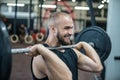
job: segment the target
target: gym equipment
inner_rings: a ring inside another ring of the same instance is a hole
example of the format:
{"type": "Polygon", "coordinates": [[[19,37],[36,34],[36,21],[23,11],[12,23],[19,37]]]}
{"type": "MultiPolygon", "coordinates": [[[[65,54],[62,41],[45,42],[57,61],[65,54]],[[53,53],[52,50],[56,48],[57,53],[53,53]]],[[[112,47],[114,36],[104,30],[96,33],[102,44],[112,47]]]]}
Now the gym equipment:
{"type": "Polygon", "coordinates": [[[10,37],[10,41],[13,43],[17,43],[19,41],[19,37],[15,34],[12,34],[10,37]]]}
{"type": "Polygon", "coordinates": [[[29,44],[33,43],[33,39],[32,35],[25,35],[24,39],[25,43],[29,44]]]}
{"type": "MultiPolygon", "coordinates": [[[[98,56],[99,54],[101,60],[103,61],[106,60],[110,53],[111,49],[111,42],[109,37],[105,31],[99,27],[97,26],[92,26],[94,27],[90,27],[85,29],[79,33],[78,34],[76,38],[76,43],[80,41],[84,41],[89,43],[98,53],[98,56]]],[[[6,28],[5,24],[1,21],[0,22],[0,51],[1,49],[0,58],[0,80],[2,77],[2,80],[7,80],[3,78],[7,78],[6,77],[8,78],[10,74],[11,68],[11,55],[14,53],[25,53],[30,51],[30,49],[28,48],[15,49],[11,49],[9,38],[8,33],[6,29],[6,28]]],[[[46,47],[49,49],[58,49],[69,48],[73,48],[76,46],[74,45],[69,45],[69,46],[53,47],[46,47]]]]}
{"type": "Polygon", "coordinates": [[[24,42],[28,44],[34,43],[33,42],[33,38],[31,34],[30,33],[31,30],[32,32],[33,28],[31,25],[31,21],[32,17],[31,18],[32,8],[32,0],[30,0],[29,5],[29,12],[28,23],[27,27],[28,25],[26,32],[26,34],[24,38],[24,42]]]}
{"type": "MultiPolygon", "coordinates": [[[[91,26],[93,27],[89,27],[84,29],[79,33],[77,35],[75,39],[76,44],[77,43],[81,41],[84,41],[88,43],[95,49],[99,56],[102,62],[104,62],[106,60],[110,53],[111,49],[111,42],[109,37],[107,33],[101,28],[97,26],[91,26]]],[[[83,53],[84,53],[84,52],[82,49],[83,53]]]]}
{"type": "Polygon", "coordinates": [[[19,38],[17,34],[16,33],[17,20],[17,4],[18,0],[15,0],[15,5],[16,3],[15,8],[15,14],[14,18],[15,16],[14,21],[14,28],[13,26],[14,35],[13,33],[10,37],[10,41],[13,43],[17,43],[19,40],[19,38]]]}
{"type": "Polygon", "coordinates": [[[39,42],[43,41],[44,37],[44,34],[39,32],[39,33],[36,34],[36,40],[39,42]]]}
{"type": "Polygon", "coordinates": [[[2,21],[0,21],[0,43],[1,41],[0,46],[0,80],[9,80],[10,73],[11,71],[11,67],[12,57],[10,52],[12,51],[10,51],[11,49],[9,37],[7,32],[6,27],[2,21]]]}

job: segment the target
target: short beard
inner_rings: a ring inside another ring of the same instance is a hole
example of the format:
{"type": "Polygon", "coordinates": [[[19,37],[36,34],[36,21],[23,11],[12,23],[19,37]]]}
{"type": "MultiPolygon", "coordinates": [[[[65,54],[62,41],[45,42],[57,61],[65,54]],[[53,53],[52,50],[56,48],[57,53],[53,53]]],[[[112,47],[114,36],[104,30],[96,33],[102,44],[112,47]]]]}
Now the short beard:
{"type": "Polygon", "coordinates": [[[70,45],[71,43],[70,41],[69,43],[64,41],[62,37],[60,37],[60,33],[58,32],[57,36],[58,40],[59,43],[63,45],[70,45]]]}

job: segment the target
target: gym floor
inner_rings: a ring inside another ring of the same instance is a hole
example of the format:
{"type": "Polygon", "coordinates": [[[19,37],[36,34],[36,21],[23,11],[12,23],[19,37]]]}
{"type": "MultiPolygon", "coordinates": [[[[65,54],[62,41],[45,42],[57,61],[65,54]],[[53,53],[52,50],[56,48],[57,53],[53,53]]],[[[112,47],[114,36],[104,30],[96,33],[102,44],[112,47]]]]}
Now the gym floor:
{"type": "MultiPolygon", "coordinates": [[[[11,71],[10,80],[32,80],[32,77],[30,68],[30,64],[31,62],[30,61],[31,57],[27,56],[24,54],[13,54],[12,57],[12,67],[11,71]]],[[[80,71],[79,72],[79,76],[78,74],[79,78],[78,80],[96,80],[94,74],[96,73],[91,73],[80,71]]],[[[29,46],[29,45],[18,43],[16,44],[12,44],[12,48],[21,48],[22,47],[23,48],[29,46]]]]}

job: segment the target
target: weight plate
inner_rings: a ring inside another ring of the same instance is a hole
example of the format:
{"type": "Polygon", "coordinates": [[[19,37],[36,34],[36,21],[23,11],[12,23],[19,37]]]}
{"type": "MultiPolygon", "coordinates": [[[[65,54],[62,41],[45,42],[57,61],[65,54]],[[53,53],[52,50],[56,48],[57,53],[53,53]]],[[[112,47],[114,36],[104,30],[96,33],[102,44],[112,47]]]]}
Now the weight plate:
{"type": "MultiPolygon", "coordinates": [[[[98,54],[102,62],[103,61],[104,62],[106,60],[110,53],[111,49],[111,41],[107,33],[101,28],[97,26],[91,26],[93,27],[89,27],[85,29],[84,29],[79,33],[77,35],[75,39],[75,43],[77,43],[81,41],[84,41],[88,43],[93,42],[94,44],[94,48],[98,54]]],[[[82,51],[84,52],[83,49],[82,51]]]]}
{"type": "Polygon", "coordinates": [[[11,46],[10,45],[8,32],[7,32],[5,24],[1,21],[0,22],[0,80],[9,80],[9,78],[11,70],[11,60],[12,62],[11,53],[11,46]]]}

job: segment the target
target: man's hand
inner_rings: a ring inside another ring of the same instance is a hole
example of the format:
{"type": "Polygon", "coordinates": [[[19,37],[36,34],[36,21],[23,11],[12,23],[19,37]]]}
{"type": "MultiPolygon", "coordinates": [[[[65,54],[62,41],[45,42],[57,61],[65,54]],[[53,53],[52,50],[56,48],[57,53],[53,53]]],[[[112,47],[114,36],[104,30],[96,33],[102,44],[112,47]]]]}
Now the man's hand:
{"type": "Polygon", "coordinates": [[[33,46],[29,46],[28,49],[29,47],[31,51],[29,53],[25,53],[26,55],[34,57],[33,56],[41,55],[40,54],[39,50],[43,48],[41,47],[45,47],[41,44],[37,44],[33,46]]]}
{"type": "Polygon", "coordinates": [[[79,43],[75,44],[75,49],[79,50],[84,47],[82,45],[87,42],[77,42],[79,43]]]}

